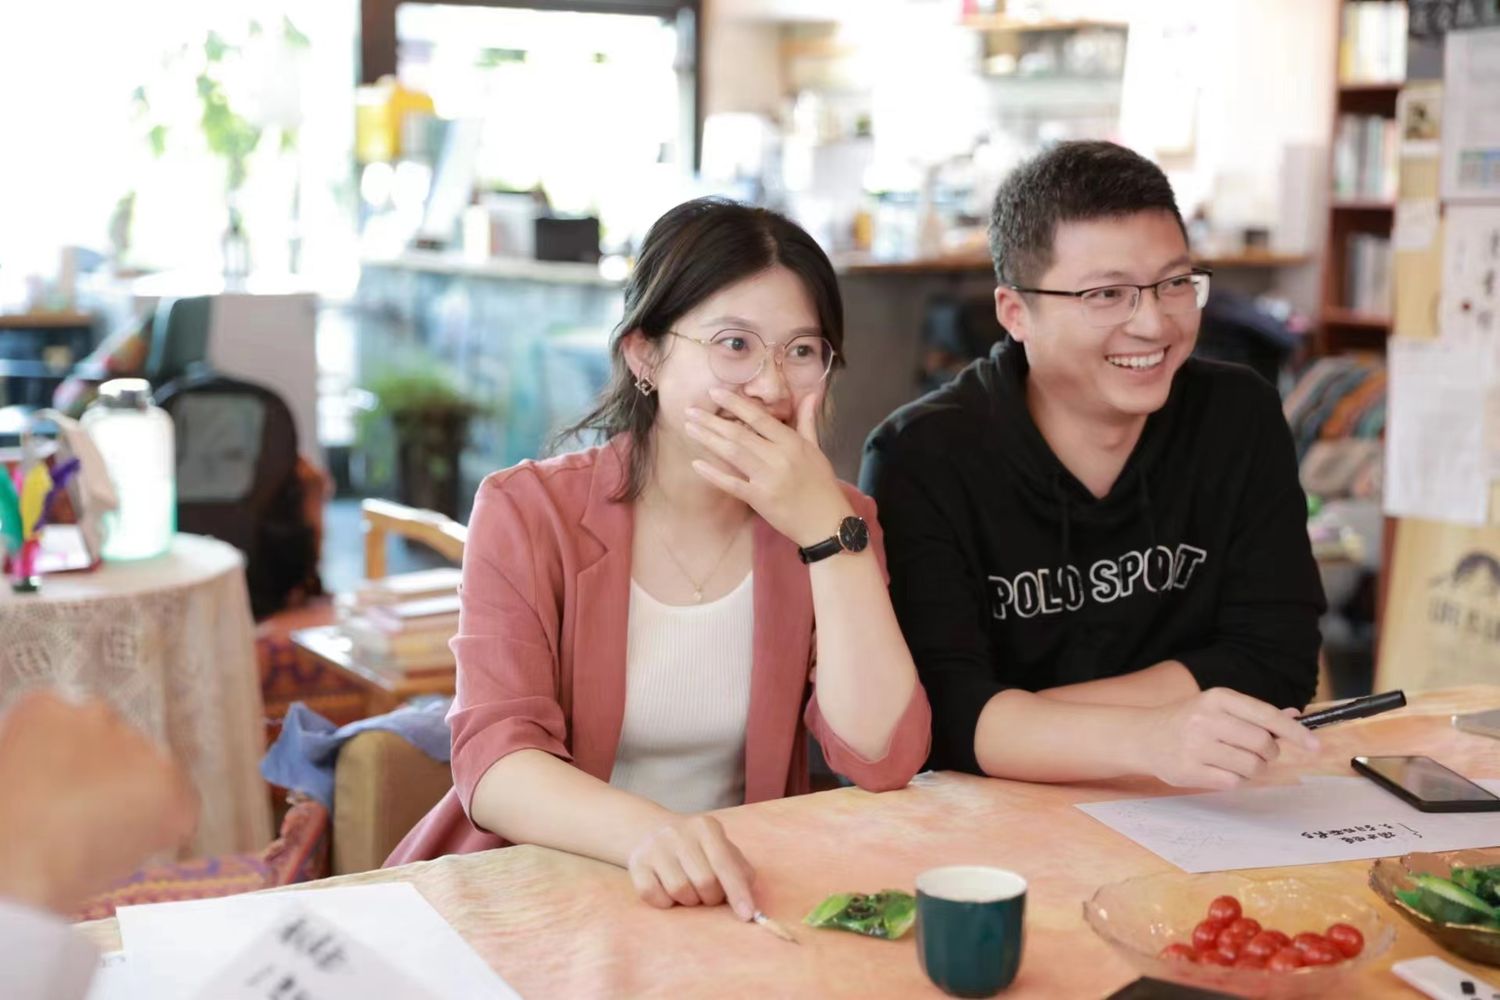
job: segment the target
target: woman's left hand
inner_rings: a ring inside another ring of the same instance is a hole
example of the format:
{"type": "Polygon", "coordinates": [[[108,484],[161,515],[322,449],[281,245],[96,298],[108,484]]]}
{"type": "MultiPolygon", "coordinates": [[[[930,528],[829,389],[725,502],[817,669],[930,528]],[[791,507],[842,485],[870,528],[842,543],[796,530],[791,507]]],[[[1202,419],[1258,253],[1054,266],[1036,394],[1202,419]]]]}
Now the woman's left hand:
{"type": "Polygon", "coordinates": [[[802,548],[829,537],[853,511],[817,441],[816,416],[821,396],[812,394],[801,401],[796,412],[796,429],[783,424],[757,403],[741,395],[716,388],[709,391],[712,400],[744,423],[737,423],[695,408],[688,409],[687,433],[741,475],[733,475],[701,459],[692,461],[693,470],[723,491],[744,501],[773,527],[802,548]]]}

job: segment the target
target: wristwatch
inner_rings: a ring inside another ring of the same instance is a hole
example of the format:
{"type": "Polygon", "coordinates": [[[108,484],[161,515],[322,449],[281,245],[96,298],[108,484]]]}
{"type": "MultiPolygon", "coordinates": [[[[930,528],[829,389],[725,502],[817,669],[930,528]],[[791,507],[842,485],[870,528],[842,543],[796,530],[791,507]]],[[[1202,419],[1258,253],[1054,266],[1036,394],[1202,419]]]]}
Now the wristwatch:
{"type": "Polygon", "coordinates": [[[861,552],[867,547],[869,540],[868,526],[862,518],[852,515],[842,519],[836,534],[829,538],[806,547],[799,547],[798,551],[802,562],[808,564],[819,561],[842,551],[861,552]]]}

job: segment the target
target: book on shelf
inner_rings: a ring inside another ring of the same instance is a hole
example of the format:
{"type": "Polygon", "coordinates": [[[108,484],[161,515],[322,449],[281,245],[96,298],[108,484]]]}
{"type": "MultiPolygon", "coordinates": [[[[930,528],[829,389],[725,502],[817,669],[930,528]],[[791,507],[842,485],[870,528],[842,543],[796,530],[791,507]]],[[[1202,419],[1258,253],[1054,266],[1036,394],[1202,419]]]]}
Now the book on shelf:
{"type": "Polygon", "coordinates": [[[1345,263],[1345,302],[1348,308],[1364,313],[1381,317],[1390,316],[1392,309],[1392,290],[1391,243],[1388,238],[1368,233],[1354,233],[1347,236],[1345,263]]]}
{"type": "Polygon", "coordinates": [[[1339,53],[1339,80],[1344,84],[1400,83],[1405,77],[1408,11],[1406,0],[1347,0],[1342,5],[1339,53]]]}
{"type": "Polygon", "coordinates": [[[1334,195],[1339,200],[1370,200],[1393,201],[1397,195],[1399,136],[1395,120],[1380,116],[1347,114],[1339,116],[1334,141],[1333,169],[1334,195]]]}

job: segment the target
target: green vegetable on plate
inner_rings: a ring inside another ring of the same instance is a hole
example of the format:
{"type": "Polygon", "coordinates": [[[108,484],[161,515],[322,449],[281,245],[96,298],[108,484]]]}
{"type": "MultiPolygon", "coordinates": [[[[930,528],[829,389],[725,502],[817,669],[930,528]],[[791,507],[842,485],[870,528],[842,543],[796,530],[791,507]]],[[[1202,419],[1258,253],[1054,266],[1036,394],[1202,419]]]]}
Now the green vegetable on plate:
{"type": "Polygon", "coordinates": [[[1450,874],[1451,881],[1477,896],[1494,907],[1500,908],[1500,865],[1484,867],[1454,869],[1450,874]]]}
{"type": "Polygon", "coordinates": [[[1500,868],[1485,869],[1457,868],[1446,879],[1431,875],[1412,875],[1416,889],[1394,891],[1395,895],[1410,908],[1440,923],[1459,925],[1500,927],[1500,908],[1487,901],[1486,896],[1492,897],[1497,887],[1496,876],[1500,874],[1500,868]]]}

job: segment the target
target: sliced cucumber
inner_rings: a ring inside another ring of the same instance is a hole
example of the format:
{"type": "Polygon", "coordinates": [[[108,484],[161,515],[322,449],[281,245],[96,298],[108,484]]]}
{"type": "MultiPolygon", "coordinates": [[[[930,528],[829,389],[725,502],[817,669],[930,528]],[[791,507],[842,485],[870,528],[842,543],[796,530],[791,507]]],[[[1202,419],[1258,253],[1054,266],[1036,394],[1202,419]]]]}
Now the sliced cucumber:
{"type": "Polygon", "coordinates": [[[1484,925],[1497,923],[1496,909],[1469,890],[1448,880],[1429,875],[1416,875],[1411,877],[1417,888],[1413,890],[1398,890],[1396,894],[1407,905],[1441,923],[1467,925],[1484,925]]]}

